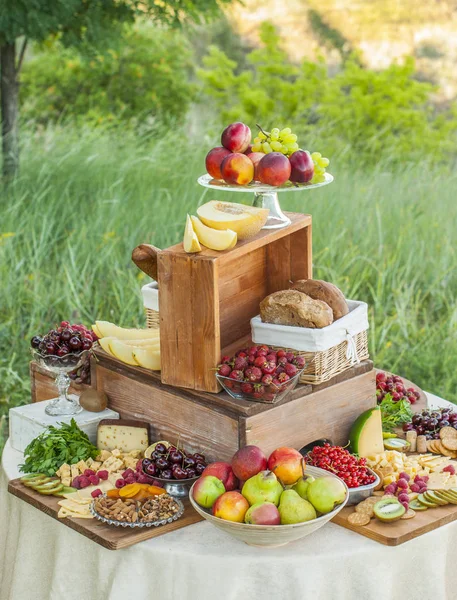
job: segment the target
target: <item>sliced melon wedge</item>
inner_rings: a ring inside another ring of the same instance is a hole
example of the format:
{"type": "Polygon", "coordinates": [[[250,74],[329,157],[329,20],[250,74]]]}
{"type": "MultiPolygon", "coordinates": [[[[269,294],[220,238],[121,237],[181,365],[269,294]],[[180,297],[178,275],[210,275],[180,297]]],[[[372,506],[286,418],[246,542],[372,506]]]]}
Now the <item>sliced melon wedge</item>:
{"type": "Polygon", "coordinates": [[[160,338],[156,339],[158,340],[153,339],[137,340],[122,340],[122,344],[123,343],[129,346],[143,347],[154,348],[160,348],[160,338]]]}
{"type": "Polygon", "coordinates": [[[127,364],[134,366],[138,366],[139,363],[137,363],[133,356],[133,346],[129,346],[124,344],[119,339],[112,338],[109,342],[110,353],[119,360],[127,364]]]}
{"type": "Polygon", "coordinates": [[[97,335],[98,338],[104,337],[101,334],[101,333],[98,328],[94,323],[91,327],[92,327],[92,331],[97,335]]]}
{"type": "Polygon", "coordinates": [[[135,329],[123,328],[106,321],[96,321],[95,325],[100,333],[100,337],[113,337],[121,340],[148,339],[157,338],[159,335],[159,329],[135,329]]]}
{"type": "Polygon", "coordinates": [[[195,253],[201,251],[201,246],[199,242],[198,238],[193,228],[192,222],[190,217],[188,214],[187,216],[184,234],[183,245],[185,252],[190,253],[195,253]]]}
{"type": "Polygon", "coordinates": [[[99,338],[98,342],[104,351],[112,355],[112,353],[109,345],[110,341],[117,338],[107,337],[102,337],[104,338],[99,338]]]}
{"type": "Polygon", "coordinates": [[[267,221],[270,209],[252,207],[237,203],[217,201],[211,201],[197,208],[197,214],[200,219],[206,226],[219,230],[225,230],[229,229],[236,232],[239,240],[247,239],[257,234],[267,221]]]}
{"type": "Polygon", "coordinates": [[[132,353],[133,353],[133,357],[141,367],[152,370],[161,370],[160,354],[160,350],[152,348],[144,347],[145,348],[134,347],[132,353]]]}
{"type": "Polygon", "coordinates": [[[208,227],[201,222],[197,217],[193,216],[191,218],[193,227],[199,241],[206,247],[214,250],[221,251],[231,248],[236,244],[237,238],[236,232],[229,229],[223,230],[219,230],[208,227]]]}

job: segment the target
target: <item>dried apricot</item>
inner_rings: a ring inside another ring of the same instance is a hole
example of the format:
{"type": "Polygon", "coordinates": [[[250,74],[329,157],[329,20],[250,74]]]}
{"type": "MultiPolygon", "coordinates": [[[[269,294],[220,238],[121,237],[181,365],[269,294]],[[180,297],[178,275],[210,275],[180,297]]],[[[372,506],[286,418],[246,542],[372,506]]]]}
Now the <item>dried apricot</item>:
{"type": "Polygon", "coordinates": [[[120,497],[119,493],[120,491],[119,489],[113,488],[115,489],[108,490],[106,494],[107,497],[116,499],[120,497]]]}
{"type": "Polygon", "coordinates": [[[159,495],[167,493],[165,492],[167,491],[163,488],[157,486],[151,485],[152,486],[148,486],[148,490],[149,494],[155,495],[159,495]]]}
{"type": "Polygon", "coordinates": [[[131,484],[129,484],[119,489],[119,494],[121,498],[131,498],[135,496],[140,490],[141,489],[139,484],[135,483],[131,484]]]}

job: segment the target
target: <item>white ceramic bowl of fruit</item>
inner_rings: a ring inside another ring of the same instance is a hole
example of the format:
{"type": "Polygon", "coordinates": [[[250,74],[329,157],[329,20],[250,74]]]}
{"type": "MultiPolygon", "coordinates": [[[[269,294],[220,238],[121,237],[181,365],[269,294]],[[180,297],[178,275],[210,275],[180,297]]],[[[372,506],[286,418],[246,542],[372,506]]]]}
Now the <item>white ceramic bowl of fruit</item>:
{"type": "MultiPolygon", "coordinates": [[[[348,489],[341,479],[322,469],[315,467],[306,467],[305,476],[299,480],[302,485],[308,479],[306,494],[301,489],[299,494],[296,486],[287,485],[285,491],[272,471],[261,471],[244,483],[241,494],[238,490],[227,491],[218,496],[211,508],[203,506],[211,493],[207,494],[209,484],[216,486],[222,483],[215,477],[205,477],[206,473],[192,486],[189,495],[190,502],[198,514],[220,530],[249,545],[267,547],[282,546],[311,534],[329,522],[346,504],[349,496],[348,489]],[[276,502],[259,502],[252,500],[259,491],[259,482],[268,487],[267,494],[274,493],[275,486],[278,486],[276,502]],[[317,510],[318,505],[327,507],[325,513],[317,510]],[[271,524],[254,524],[259,521],[271,524]],[[201,483],[205,478],[205,490],[201,483]],[[319,485],[325,481],[326,487],[319,485]],[[312,495],[308,493],[313,486],[312,495]],[[237,520],[228,520],[229,517],[237,520]]],[[[228,463],[215,463],[215,465],[228,465],[228,463]]]]}

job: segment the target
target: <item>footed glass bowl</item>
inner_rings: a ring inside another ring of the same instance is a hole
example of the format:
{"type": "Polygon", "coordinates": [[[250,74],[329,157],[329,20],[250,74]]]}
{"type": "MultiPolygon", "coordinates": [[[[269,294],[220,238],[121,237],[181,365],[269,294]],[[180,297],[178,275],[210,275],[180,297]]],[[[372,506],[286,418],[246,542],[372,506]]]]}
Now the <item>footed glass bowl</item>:
{"type": "Polygon", "coordinates": [[[33,359],[41,366],[48,371],[56,375],[55,382],[59,392],[59,396],[46,406],[45,412],[49,415],[54,416],[61,416],[74,415],[82,411],[82,407],[73,399],[69,397],[67,393],[71,382],[68,373],[80,367],[89,352],[88,350],[76,353],[69,353],[61,357],[56,355],[43,355],[36,349],[31,349],[33,359]]]}
{"type": "Polygon", "coordinates": [[[240,399],[266,403],[275,403],[282,399],[291,391],[295,388],[304,369],[301,369],[296,375],[280,385],[274,384],[267,385],[261,384],[250,384],[249,382],[239,381],[221,375],[216,372],[216,377],[218,381],[227,393],[235,399],[240,399]]]}

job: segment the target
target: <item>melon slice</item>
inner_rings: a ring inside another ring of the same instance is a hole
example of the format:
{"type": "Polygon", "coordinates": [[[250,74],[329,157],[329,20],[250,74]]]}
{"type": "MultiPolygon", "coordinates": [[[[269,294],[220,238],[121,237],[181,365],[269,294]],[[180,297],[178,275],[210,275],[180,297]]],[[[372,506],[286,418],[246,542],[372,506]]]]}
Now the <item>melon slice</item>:
{"type": "Polygon", "coordinates": [[[147,369],[154,370],[161,370],[160,354],[160,350],[154,348],[146,347],[141,348],[139,347],[134,347],[132,350],[133,357],[140,366],[147,369]]]}
{"type": "Polygon", "coordinates": [[[92,331],[96,334],[98,338],[102,337],[101,332],[100,332],[95,324],[93,324],[92,327],[92,331]]]}
{"type": "Polygon", "coordinates": [[[198,238],[194,230],[191,219],[189,215],[187,215],[186,223],[185,228],[184,234],[183,245],[185,252],[190,253],[201,252],[201,247],[198,238]]]}
{"type": "Polygon", "coordinates": [[[194,230],[200,242],[205,246],[213,250],[222,251],[232,248],[237,243],[237,233],[229,229],[221,230],[214,229],[205,225],[196,217],[192,215],[191,219],[194,230]]]}
{"type": "Polygon", "coordinates": [[[112,353],[110,347],[110,341],[111,341],[116,338],[109,337],[105,337],[103,338],[99,338],[98,342],[104,351],[112,355],[112,353]]]}
{"type": "Polygon", "coordinates": [[[114,338],[109,341],[109,347],[112,355],[123,362],[130,365],[135,366],[139,366],[133,356],[133,349],[134,347],[123,344],[120,340],[114,338]]]}
{"type": "Polygon", "coordinates": [[[142,347],[146,346],[149,348],[160,348],[160,338],[156,338],[158,339],[132,340],[122,340],[123,343],[129,346],[142,347]]]}
{"type": "Polygon", "coordinates": [[[352,426],[350,433],[350,443],[352,451],[362,457],[378,454],[384,451],[384,442],[382,432],[382,419],[380,407],[378,406],[361,413],[352,426]]]}
{"type": "Polygon", "coordinates": [[[211,201],[198,208],[197,212],[198,216],[203,223],[209,227],[219,230],[225,230],[229,229],[237,233],[238,239],[243,240],[256,235],[265,224],[268,218],[269,213],[269,209],[252,207],[236,203],[217,201],[211,201]]]}
{"type": "Polygon", "coordinates": [[[112,337],[123,340],[144,339],[153,339],[159,337],[159,329],[135,329],[123,328],[106,321],[96,321],[95,325],[100,333],[100,337],[112,337]]]}

